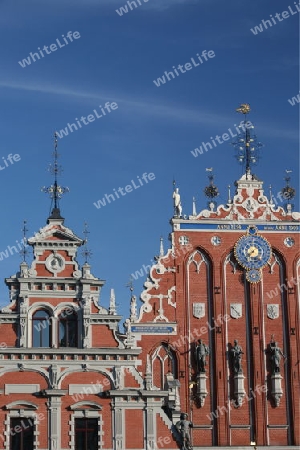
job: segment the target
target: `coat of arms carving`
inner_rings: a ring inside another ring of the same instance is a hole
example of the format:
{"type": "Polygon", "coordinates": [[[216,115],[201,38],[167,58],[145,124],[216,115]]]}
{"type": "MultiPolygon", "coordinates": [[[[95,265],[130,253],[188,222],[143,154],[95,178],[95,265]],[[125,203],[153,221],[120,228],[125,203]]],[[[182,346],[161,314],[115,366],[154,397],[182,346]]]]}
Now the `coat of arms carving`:
{"type": "Polygon", "coordinates": [[[201,318],[205,316],[205,303],[193,303],[193,316],[197,318],[201,318]]]}
{"type": "Polygon", "coordinates": [[[230,316],[235,319],[241,318],[242,316],[242,303],[231,303],[230,306],[230,316]]]}
{"type": "Polygon", "coordinates": [[[267,314],[268,318],[273,319],[277,319],[279,316],[279,305],[275,304],[270,304],[268,305],[267,306],[267,314]]]}

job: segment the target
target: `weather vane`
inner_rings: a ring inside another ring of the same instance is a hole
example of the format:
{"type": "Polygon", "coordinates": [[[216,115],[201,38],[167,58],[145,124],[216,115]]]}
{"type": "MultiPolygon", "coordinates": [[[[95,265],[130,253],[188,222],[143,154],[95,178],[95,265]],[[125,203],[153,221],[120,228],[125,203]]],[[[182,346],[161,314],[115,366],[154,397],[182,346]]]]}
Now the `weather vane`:
{"type": "Polygon", "coordinates": [[[251,167],[257,163],[259,158],[259,151],[263,144],[258,141],[256,136],[252,134],[250,130],[254,128],[253,124],[247,120],[247,115],[251,110],[250,105],[246,103],[242,103],[235,111],[244,115],[244,119],[237,128],[237,129],[241,135],[243,132],[243,136],[241,136],[234,142],[232,144],[235,148],[237,152],[236,158],[240,164],[245,165],[245,170],[247,179],[251,172],[251,167]]]}
{"type": "Polygon", "coordinates": [[[219,194],[218,188],[214,183],[214,178],[213,169],[212,167],[210,168],[206,168],[206,172],[208,172],[209,185],[205,187],[204,192],[205,196],[209,199],[208,205],[212,204],[216,205],[216,203],[213,199],[217,197],[219,194]]]}
{"type": "Polygon", "coordinates": [[[23,262],[26,262],[26,258],[28,254],[28,251],[26,247],[27,239],[26,234],[28,230],[26,226],[27,225],[27,221],[25,219],[23,222],[23,226],[22,230],[23,234],[22,243],[22,250],[20,250],[20,254],[23,260],[23,262]]]}
{"type": "Polygon", "coordinates": [[[90,232],[88,230],[88,225],[86,221],[84,224],[84,228],[83,233],[85,237],[84,242],[84,247],[81,253],[85,260],[85,264],[87,264],[92,255],[92,253],[88,248],[87,243],[88,245],[88,234],[90,234],[90,232]]]}
{"type": "MultiPolygon", "coordinates": [[[[286,185],[282,188],[281,192],[284,200],[286,200],[287,204],[289,204],[291,199],[292,200],[295,196],[296,194],[296,190],[290,185],[291,177],[292,170],[290,170],[286,169],[285,172],[286,172],[286,176],[284,178],[286,185]]],[[[292,205],[291,205],[292,207],[294,206],[292,205]]]]}
{"type": "Polygon", "coordinates": [[[132,276],[131,278],[130,276],[129,281],[126,285],[126,287],[128,287],[131,293],[131,296],[134,290],[133,281],[132,276]]]}
{"type": "Polygon", "coordinates": [[[236,111],[241,113],[245,115],[247,115],[251,110],[250,105],[246,103],[244,103],[240,105],[236,110],[236,111]]]}
{"type": "Polygon", "coordinates": [[[46,188],[45,185],[42,189],[43,192],[49,194],[51,199],[54,203],[54,207],[53,212],[59,213],[59,200],[65,193],[69,192],[69,187],[63,187],[58,185],[58,177],[62,172],[61,166],[59,166],[58,161],[59,153],[58,155],[57,146],[58,141],[57,138],[57,134],[55,131],[54,136],[54,150],[53,154],[54,160],[53,164],[50,164],[49,170],[52,175],[54,175],[54,184],[46,188]]]}

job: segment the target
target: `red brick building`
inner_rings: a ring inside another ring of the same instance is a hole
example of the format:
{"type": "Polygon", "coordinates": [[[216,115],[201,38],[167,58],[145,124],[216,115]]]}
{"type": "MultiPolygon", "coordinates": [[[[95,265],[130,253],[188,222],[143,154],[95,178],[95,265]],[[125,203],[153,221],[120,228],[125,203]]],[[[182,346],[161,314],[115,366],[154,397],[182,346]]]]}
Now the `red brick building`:
{"type": "MultiPolygon", "coordinates": [[[[126,321],[126,333],[120,332],[113,291],[108,308],[103,307],[99,296],[104,282],[92,274],[88,262],[79,268],[76,257],[83,240],[66,227],[56,204],[45,226],[27,242],[33,247],[34,258],[31,264],[21,263],[20,270],[6,280],[10,295],[10,303],[0,312],[0,449],[81,450],[116,449],[176,449],[180,447],[180,435],[175,426],[183,412],[187,412],[194,426],[191,433],[193,448],[220,447],[284,449],[299,445],[299,375],[300,370],[299,303],[299,213],[293,212],[289,200],[282,202],[283,196],[269,198],[265,195],[262,182],[252,172],[250,163],[244,175],[236,183],[236,194],[224,205],[216,206],[213,200],[216,190],[212,179],[207,193],[211,200],[207,209],[187,217],[182,215],[179,191],[174,192],[174,216],[171,220],[171,248],[164,254],[163,245],[146,281],[141,296],[142,306],[138,309],[135,295],[131,297],[130,316],[126,321]]],[[[250,134],[246,131],[245,137],[246,149],[250,134]]],[[[59,188],[55,179],[54,188],[55,196],[59,188]]]]}

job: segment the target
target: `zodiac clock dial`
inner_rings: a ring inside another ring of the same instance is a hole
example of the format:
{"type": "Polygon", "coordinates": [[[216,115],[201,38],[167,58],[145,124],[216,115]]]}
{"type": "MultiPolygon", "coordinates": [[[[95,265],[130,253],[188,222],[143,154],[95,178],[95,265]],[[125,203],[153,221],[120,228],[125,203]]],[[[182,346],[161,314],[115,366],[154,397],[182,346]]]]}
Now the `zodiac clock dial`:
{"type": "Polygon", "coordinates": [[[237,260],[241,266],[248,270],[255,269],[261,269],[266,266],[270,259],[272,254],[271,247],[267,240],[263,237],[259,235],[253,233],[253,231],[249,234],[241,237],[237,242],[234,249],[234,253],[237,260]]]}
{"type": "Polygon", "coordinates": [[[249,270],[248,269],[246,276],[247,281],[249,281],[251,283],[259,283],[257,282],[261,281],[261,270],[253,269],[249,270]]]}

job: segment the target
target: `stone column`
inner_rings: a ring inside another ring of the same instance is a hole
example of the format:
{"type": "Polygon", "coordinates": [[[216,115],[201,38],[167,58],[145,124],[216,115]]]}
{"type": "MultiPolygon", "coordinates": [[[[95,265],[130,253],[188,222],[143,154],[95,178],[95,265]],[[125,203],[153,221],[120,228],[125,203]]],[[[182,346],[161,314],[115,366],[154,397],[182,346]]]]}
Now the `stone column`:
{"type": "Polygon", "coordinates": [[[114,410],[114,426],[115,446],[115,450],[123,450],[125,447],[124,443],[125,441],[125,430],[123,429],[124,415],[124,409],[119,407],[115,407],[114,410]]]}
{"type": "Polygon", "coordinates": [[[50,395],[48,400],[47,405],[49,413],[48,412],[49,422],[49,450],[61,450],[61,396],[54,396],[50,395]]]}
{"type": "Polygon", "coordinates": [[[145,435],[146,443],[146,448],[147,450],[151,450],[156,448],[156,431],[155,420],[155,416],[153,408],[147,405],[146,410],[146,431],[145,435]]]}

